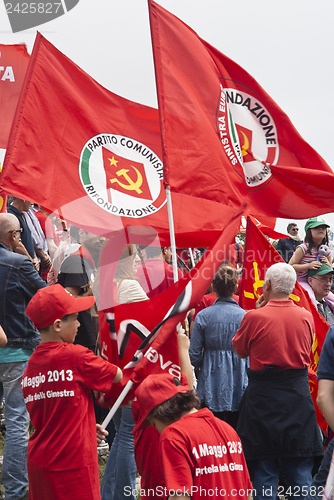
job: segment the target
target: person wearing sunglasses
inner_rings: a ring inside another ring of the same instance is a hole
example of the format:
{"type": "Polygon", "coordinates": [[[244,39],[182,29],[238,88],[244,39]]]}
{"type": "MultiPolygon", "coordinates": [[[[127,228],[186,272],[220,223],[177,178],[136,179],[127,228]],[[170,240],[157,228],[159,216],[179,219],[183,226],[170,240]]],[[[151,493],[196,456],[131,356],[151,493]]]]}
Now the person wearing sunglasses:
{"type": "Polygon", "coordinates": [[[299,235],[299,229],[297,223],[292,222],[287,225],[287,232],[290,237],[279,239],[276,248],[277,251],[285,261],[287,264],[295,251],[297,247],[301,242],[299,235]]]}

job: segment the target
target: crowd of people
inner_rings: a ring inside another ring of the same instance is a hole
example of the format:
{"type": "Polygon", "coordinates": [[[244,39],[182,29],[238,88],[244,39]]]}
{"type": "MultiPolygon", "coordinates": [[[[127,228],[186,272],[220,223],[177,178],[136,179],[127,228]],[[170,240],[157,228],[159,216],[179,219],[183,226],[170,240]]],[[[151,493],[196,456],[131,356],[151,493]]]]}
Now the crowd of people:
{"type": "MultiPolygon", "coordinates": [[[[331,430],[334,426],[334,325],[333,269],[327,234],[328,224],[320,217],[313,217],[306,222],[304,242],[298,237],[298,224],[289,223],[287,238],[277,241],[276,248],[283,260],[266,269],[262,293],[253,310],[246,311],[240,307],[238,294],[244,250],[239,241],[232,245],[206,293],[195,309],[189,311],[178,337],[181,378],[165,373],[148,375],[138,387],[132,402],[118,408],[107,431],[101,425],[106,410],[100,406],[101,397],[122,379],[122,370],[99,356],[99,328],[97,303],[106,301],[99,276],[101,254],[113,246],[111,241],[51,217],[40,206],[15,198],[10,200],[7,213],[0,213],[0,396],[4,401],[6,430],[2,474],[6,500],[99,500],[136,499],[136,478],[140,475],[140,498],[245,498],[274,499],[278,496],[320,499],[324,490],[334,446],[331,430]],[[314,333],[313,315],[289,299],[297,280],[309,294],[311,300],[330,327],[321,354],[317,374],[319,382],[317,402],[328,424],[328,432],[321,431],[317,422],[308,377],[314,333]],[[108,458],[101,486],[99,478],[97,446],[111,437],[108,458]]],[[[170,247],[126,244],[113,267],[109,293],[114,305],[147,301],[172,286],[174,279],[170,247]]],[[[179,249],[178,278],[200,259],[205,249],[179,249]]]]}

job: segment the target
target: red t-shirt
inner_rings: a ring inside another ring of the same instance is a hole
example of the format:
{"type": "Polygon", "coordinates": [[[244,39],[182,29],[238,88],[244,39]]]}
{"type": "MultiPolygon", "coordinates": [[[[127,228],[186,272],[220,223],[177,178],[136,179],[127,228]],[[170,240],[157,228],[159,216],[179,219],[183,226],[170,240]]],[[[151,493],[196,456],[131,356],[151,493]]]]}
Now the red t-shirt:
{"type": "Polygon", "coordinates": [[[145,498],[147,497],[152,500],[163,500],[167,496],[162,494],[164,492],[165,484],[162,464],[159,446],[159,441],[160,435],[156,428],[152,425],[150,425],[134,433],[134,446],[135,458],[138,472],[141,476],[141,498],[145,498]]]}
{"type": "MultiPolygon", "coordinates": [[[[141,286],[149,298],[152,298],[174,284],[173,271],[173,267],[167,263],[162,259],[146,259],[144,262],[145,266],[139,265],[137,269],[137,276],[141,286]]],[[[181,270],[177,269],[179,279],[183,276],[181,270]]]]}
{"type": "Polygon", "coordinates": [[[109,390],[118,368],[96,356],[89,350],[79,345],[53,342],[39,344],[30,358],[21,383],[25,400],[32,424],[35,430],[29,441],[28,450],[29,500],[69,500],[100,500],[99,472],[97,454],[96,425],[91,390],[95,389],[101,392],[109,390]]]}
{"type": "Polygon", "coordinates": [[[262,308],[248,311],[242,320],[240,327],[232,341],[233,346],[238,355],[242,357],[249,356],[250,368],[254,370],[261,370],[268,366],[275,366],[280,369],[301,369],[310,366],[310,355],[314,332],[314,325],[312,316],[310,312],[294,304],[292,300],[283,301],[273,300],[262,308]]]}
{"type": "Polygon", "coordinates": [[[160,445],[167,491],[177,491],[184,495],[190,495],[192,500],[196,500],[204,497],[213,499],[230,498],[245,500],[252,489],[240,439],[234,430],[228,424],[213,416],[212,412],[205,408],[197,412],[186,415],[176,422],[165,428],[160,437],[160,445]]]}

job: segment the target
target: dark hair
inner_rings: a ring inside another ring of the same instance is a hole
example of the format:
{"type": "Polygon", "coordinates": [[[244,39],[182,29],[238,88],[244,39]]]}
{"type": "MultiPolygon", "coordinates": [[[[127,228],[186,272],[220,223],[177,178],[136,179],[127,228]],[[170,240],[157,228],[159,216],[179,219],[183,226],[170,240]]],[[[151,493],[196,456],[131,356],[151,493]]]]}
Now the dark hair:
{"type": "Polygon", "coordinates": [[[66,315],[61,318],[60,317],[61,321],[67,322],[65,321],[68,321],[69,317],[73,315],[72,314],[68,314],[66,315]]]}
{"type": "Polygon", "coordinates": [[[199,398],[194,390],[190,390],[184,393],[176,393],[173,397],[162,403],[153,409],[150,413],[147,418],[155,418],[165,423],[169,423],[174,422],[180,419],[183,413],[191,411],[194,408],[199,409],[201,405],[199,398]]]}
{"type": "Polygon", "coordinates": [[[296,226],[298,225],[295,223],[289,223],[287,227],[287,232],[289,232],[291,228],[295,227],[296,226]]]}
{"type": "MultiPolygon", "coordinates": [[[[68,321],[69,317],[73,315],[72,314],[75,314],[73,313],[71,314],[68,314],[66,315],[59,319],[64,322],[68,321]]],[[[49,328],[53,325],[48,325],[47,327],[39,328],[38,329],[39,332],[45,332],[49,330],[49,328]]]]}
{"type": "MultiPolygon", "coordinates": [[[[317,245],[314,241],[312,237],[311,228],[309,228],[306,232],[305,239],[304,237],[304,242],[308,244],[310,248],[317,247],[317,245]]],[[[326,235],[323,239],[319,246],[322,245],[327,245],[329,244],[327,228],[326,229],[326,235]]]]}
{"type": "Polygon", "coordinates": [[[222,298],[231,297],[235,291],[238,279],[237,271],[230,262],[224,261],[222,265],[221,265],[212,282],[213,289],[217,296],[222,298]]]}

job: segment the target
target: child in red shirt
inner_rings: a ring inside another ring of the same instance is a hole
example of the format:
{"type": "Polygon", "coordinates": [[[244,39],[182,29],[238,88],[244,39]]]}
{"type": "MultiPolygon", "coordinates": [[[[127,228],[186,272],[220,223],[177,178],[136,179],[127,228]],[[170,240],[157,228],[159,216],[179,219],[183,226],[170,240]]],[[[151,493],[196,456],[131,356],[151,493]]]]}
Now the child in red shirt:
{"type": "Polygon", "coordinates": [[[168,374],[154,374],[147,377],[140,385],[136,391],[137,404],[142,416],[137,422],[134,431],[139,430],[148,422],[155,426],[160,434],[160,440],[159,444],[166,487],[164,492],[159,490],[160,496],[175,497],[182,500],[190,498],[197,500],[204,496],[214,499],[229,498],[233,497],[240,500],[245,500],[251,495],[252,489],[240,439],[232,427],[214,416],[208,408],[200,409],[200,402],[195,392],[186,385],[184,377],[180,380],[168,374]]]}
{"type": "Polygon", "coordinates": [[[79,325],[77,318],[78,312],[89,309],[94,303],[94,297],[74,297],[60,285],[56,284],[39,290],[29,303],[26,312],[40,332],[41,342],[30,358],[22,379],[22,389],[29,414],[35,431],[29,440],[28,453],[29,500],[100,500],[100,494],[95,415],[91,390],[102,392],[109,390],[112,383],[120,381],[123,375],[119,368],[98,357],[85,347],[73,344],[79,325]]]}

